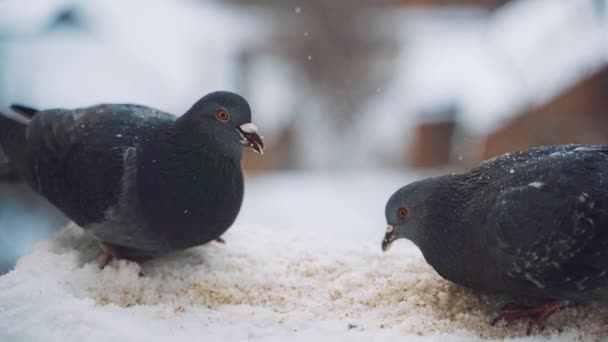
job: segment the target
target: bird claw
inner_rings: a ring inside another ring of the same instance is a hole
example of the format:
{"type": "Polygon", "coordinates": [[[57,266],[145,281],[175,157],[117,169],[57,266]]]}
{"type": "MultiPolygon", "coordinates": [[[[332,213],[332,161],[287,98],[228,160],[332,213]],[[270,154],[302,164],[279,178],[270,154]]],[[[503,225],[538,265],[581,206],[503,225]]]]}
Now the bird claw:
{"type": "Polygon", "coordinates": [[[115,251],[111,246],[104,243],[100,243],[100,248],[102,252],[102,256],[101,260],[99,264],[100,269],[104,269],[107,265],[111,263],[111,261],[117,258],[116,252],[115,251]]]}
{"type": "MultiPolygon", "coordinates": [[[[126,256],[120,255],[114,247],[108,244],[104,243],[100,243],[100,248],[102,251],[102,256],[101,260],[99,264],[100,269],[103,269],[114,260],[120,260],[120,259],[129,261],[135,263],[139,265],[144,262],[151,259],[151,257],[139,256],[126,256]]],[[[144,276],[143,272],[140,272],[140,276],[144,276]]]]}
{"type": "Polygon", "coordinates": [[[500,321],[504,321],[508,324],[524,318],[530,318],[530,320],[526,331],[529,336],[534,326],[538,326],[540,331],[545,329],[544,323],[549,316],[565,306],[558,299],[550,302],[536,306],[529,307],[510,303],[501,308],[503,312],[491,321],[491,326],[493,326],[500,321]]]}
{"type": "Polygon", "coordinates": [[[223,239],[224,238],[219,237],[214,240],[215,241],[219,243],[224,244],[227,242],[223,239]]]}
{"type": "Polygon", "coordinates": [[[528,309],[531,307],[512,303],[508,303],[502,307],[501,310],[502,311],[515,311],[524,309],[528,309]]]}

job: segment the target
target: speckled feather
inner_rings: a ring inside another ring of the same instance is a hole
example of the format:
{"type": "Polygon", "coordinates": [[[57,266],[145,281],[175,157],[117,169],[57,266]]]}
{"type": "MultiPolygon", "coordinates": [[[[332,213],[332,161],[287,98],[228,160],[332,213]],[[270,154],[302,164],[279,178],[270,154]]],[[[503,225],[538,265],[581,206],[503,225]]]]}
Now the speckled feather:
{"type": "Polygon", "coordinates": [[[79,225],[84,227],[104,219],[105,210],[117,202],[120,194],[125,151],[147,138],[153,132],[169,125],[175,120],[175,116],[145,107],[132,105],[100,105],[82,109],[70,110],[51,110],[40,112],[28,126],[27,133],[27,149],[25,154],[30,157],[26,171],[26,179],[31,186],[64,212],[79,225]]]}
{"type": "Polygon", "coordinates": [[[587,299],[608,296],[608,146],[561,145],[535,148],[525,151],[508,154],[484,162],[468,173],[444,176],[415,183],[403,188],[392,197],[387,206],[387,217],[398,205],[412,205],[412,201],[424,201],[422,217],[417,225],[405,225],[399,229],[416,231],[402,232],[403,236],[412,239],[421,249],[426,259],[443,277],[465,286],[491,292],[495,291],[544,298],[587,299]]]}

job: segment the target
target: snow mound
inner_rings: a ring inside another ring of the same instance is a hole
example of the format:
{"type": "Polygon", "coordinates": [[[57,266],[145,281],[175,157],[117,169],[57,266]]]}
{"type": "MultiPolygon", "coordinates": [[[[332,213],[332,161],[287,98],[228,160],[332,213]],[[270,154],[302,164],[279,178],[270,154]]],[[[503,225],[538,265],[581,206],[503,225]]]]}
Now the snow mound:
{"type": "Polygon", "coordinates": [[[194,248],[140,265],[123,261],[115,262],[101,271],[98,267],[99,248],[91,238],[76,226],[68,226],[52,240],[39,243],[31,254],[21,259],[14,271],[0,278],[0,340],[7,341],[242,341],[309,341],[313,339],[324,341],[390,341],[400,338],[427,340],[516,339],[596,339],[607,336],[606,309],[588,306],[565,309],[551,317],[541,336],[525,337],[525,323],[490,328],[489,322],[506,299],[493,296],[477,295],[440,278],[411,244],[399,240],[389,253],[380,252],[380,241],[364,242],[346,241],[310,234],[288,232],[252,226],[235,226],[225,235],[226,245],[216,243],[194,248]]]}

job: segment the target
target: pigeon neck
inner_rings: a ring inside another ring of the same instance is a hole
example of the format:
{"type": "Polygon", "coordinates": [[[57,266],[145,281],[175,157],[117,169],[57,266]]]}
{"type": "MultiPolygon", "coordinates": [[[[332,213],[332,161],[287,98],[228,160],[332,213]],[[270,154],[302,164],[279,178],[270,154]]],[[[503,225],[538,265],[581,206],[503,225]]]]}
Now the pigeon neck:
{"type": "Polygon", "coordinates": [[[217,136],[213,130],[203,130],[195,124],[192,123],[187,120],[177,120],[174,124],[169,127],[169,134],[171,143],[174,148],[175,152],[179,155],[189,156],[198,159],[216,159],[229,160],[238,165],[240,165],[243,149],[241,145],[237,144],[231,144],[221,139],[221,136],[217,136]]]}
{"type": "Polygon", "coordinates": [[[469,259],[470,243],[480,237],[471,236],[472,232],[466,228],[477,224],[469,221],[468,217],[479,217],[471,212],[477,210],[473,203],[473,196],[475,192],[470,183],[466,181],[466,175],[449,175],[436,178],[429,182],[428,196],[425,201],[426,210],[420,230],[412,239],[420,249],[428,263],[432,265],[441,275],[449,279],[458,276],[453,273],[459,273],[470,265],[475,265],[469,259]]]}
{"type": "Polygon", "coordinates": [[[240,207],[243,191],[243,176],[240,165],[240,159],[217,151],[201,134],[195,135],[187,130],[174,131],[170,128],[159,132],[159,135],[144,145],[138,154],[138,187],[143,209],[156,227],[194,227],[201,224],[201,220],[205,220],[205,224],[220,229],[225,229],[232,223],[240,207]],[[162,200],[158,199],[161,193],[162,200]]]}

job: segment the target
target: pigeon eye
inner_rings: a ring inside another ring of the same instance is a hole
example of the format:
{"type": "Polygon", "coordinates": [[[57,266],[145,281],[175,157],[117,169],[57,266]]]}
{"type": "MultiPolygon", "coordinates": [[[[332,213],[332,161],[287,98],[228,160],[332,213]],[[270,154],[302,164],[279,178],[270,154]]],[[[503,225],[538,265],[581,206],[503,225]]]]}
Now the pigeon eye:
{"type": "Polygon", "coordinates": [[[223,109],[219,109],[216,114],[216,117],[219,121],[224,122],[228,121],[230,116],[229,117],[229,113],[227,111],[223,109]]]}
{"type": "Polygon", "coordinates": [[[406,207],[400,207],[398,210],[398,215],[403,218],[404,217],[406,217],[408,215],[409,211],[406,207]]]}

